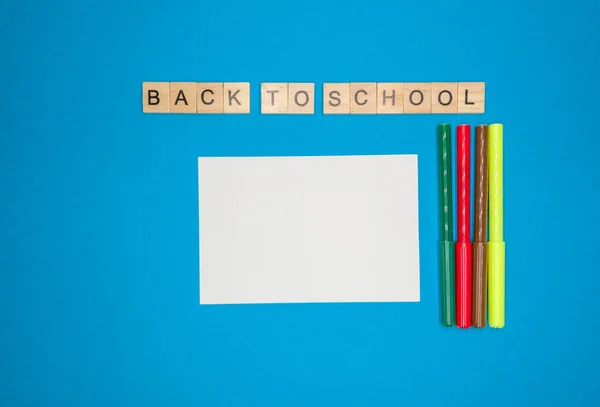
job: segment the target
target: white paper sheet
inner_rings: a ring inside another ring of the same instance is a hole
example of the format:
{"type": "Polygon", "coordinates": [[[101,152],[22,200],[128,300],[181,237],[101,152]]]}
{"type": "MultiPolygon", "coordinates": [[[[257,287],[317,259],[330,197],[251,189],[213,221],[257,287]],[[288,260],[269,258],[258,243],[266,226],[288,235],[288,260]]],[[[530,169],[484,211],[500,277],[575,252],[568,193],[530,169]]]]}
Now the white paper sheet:
{"type": "Polygon", "coordinates": [[[420,301],[418,214],[418,175],[416,155],[383,155],[377,156],[275,157],[245,157],[199,158],[200,304],[208,304],[343,302],[416,302],[420,301]]]}

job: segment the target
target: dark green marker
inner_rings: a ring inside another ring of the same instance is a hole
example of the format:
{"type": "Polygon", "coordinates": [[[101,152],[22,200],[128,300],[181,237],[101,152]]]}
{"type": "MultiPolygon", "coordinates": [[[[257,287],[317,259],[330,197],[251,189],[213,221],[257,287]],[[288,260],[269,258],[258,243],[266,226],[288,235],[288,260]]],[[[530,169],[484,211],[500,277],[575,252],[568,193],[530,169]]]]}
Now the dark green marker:
{"type": "Polygon", "coordinates": [[[440,270],[440,280],[441,308],[442,324],[445,326],[455,326],[455,271],[454,248],[452,215],[453,217],[452,202],[452,180],[451,145],[451,126],[448,124],[442,124],[437,127],[438,145],[438,173],[440,216],[440,226],[441,234],[439,248],[440,270]]]}

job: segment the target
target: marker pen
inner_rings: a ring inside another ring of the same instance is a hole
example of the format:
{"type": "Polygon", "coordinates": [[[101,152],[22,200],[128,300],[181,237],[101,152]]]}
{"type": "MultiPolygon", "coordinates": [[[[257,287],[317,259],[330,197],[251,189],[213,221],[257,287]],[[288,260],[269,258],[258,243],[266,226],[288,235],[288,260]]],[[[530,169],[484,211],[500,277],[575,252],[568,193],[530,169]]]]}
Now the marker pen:
{"type": "Polygon", "coordinates": [[[452,184],[451,141],[451,126],[448,124],[442,124],[437,127],[438,151],[438,179],[439,193],[440,237],[439,250],[441,318],[443,326],[455,326],[455,268],[453,231],[452,184]]]}
{"type": "Polygon", "coordinates": [[[471,307],[472,301],[472,251],[470,239],[470,125],[462,125],[457,126],[457,220],[458,238],[455,246],[456,268],[456,306],[457,310],[456,319],[457,326],[463,328],[469,328],[471,325],[472,311],[471,307]]]}
{"type": "Polygon", "coordinates": [[[490,217],[489,221],[490,235],[488,246],[488,289],[489,311],[489,325],[494,328],[503,328],[505,323],[505,246],[503,234],[503,124],[491,124],[489,128],[489,207],[490,217]]]}
{"type": "Polygon", "coordinates": [[[473,251],[473,306],[472,322],[474,327],[480,328],[485,327],[486,323],[487,281],[487,269],[486,252],[487,230],[488,198],[488,125],[478,125],[476,129],[475,152],[476,150],[475,169],[475,189],[474,228],[473,251]]]}

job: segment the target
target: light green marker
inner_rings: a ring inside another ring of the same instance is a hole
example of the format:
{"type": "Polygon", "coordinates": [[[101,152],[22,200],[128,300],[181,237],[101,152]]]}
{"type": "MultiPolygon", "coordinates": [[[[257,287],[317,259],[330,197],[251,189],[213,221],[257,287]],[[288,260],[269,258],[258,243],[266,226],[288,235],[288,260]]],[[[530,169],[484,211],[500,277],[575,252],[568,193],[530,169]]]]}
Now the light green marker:
{"type": "Polygon", "coordinates": [[[488,257],[488,299],[489,325],[493,328],[502,328],[505,324],[505,245],[503,233],[503,124],[490,124],[489,129],[489,147],[488,151],[489,173],[489,228],[488,257]]]}

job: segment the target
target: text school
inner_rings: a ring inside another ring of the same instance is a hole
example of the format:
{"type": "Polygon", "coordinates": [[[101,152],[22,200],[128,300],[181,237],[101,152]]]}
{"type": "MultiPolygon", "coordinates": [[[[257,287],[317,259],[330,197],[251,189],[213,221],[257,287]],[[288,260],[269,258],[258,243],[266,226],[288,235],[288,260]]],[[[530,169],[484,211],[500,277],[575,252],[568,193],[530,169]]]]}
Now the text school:
{"type": "MultiPolygon", "coordinates": [[[[480,82],[382,83],[370,82],[357,82],[353,83],[323,83],[323,114],[479,114],[485,112],[485,82],[480,82]]],[[[144,82],[142,87],[143,113],[238,114],[250,114],[250,82],[144,82]]],[[[315,114],[315,83],[261,83],[261,114],[315,114]]]]}

